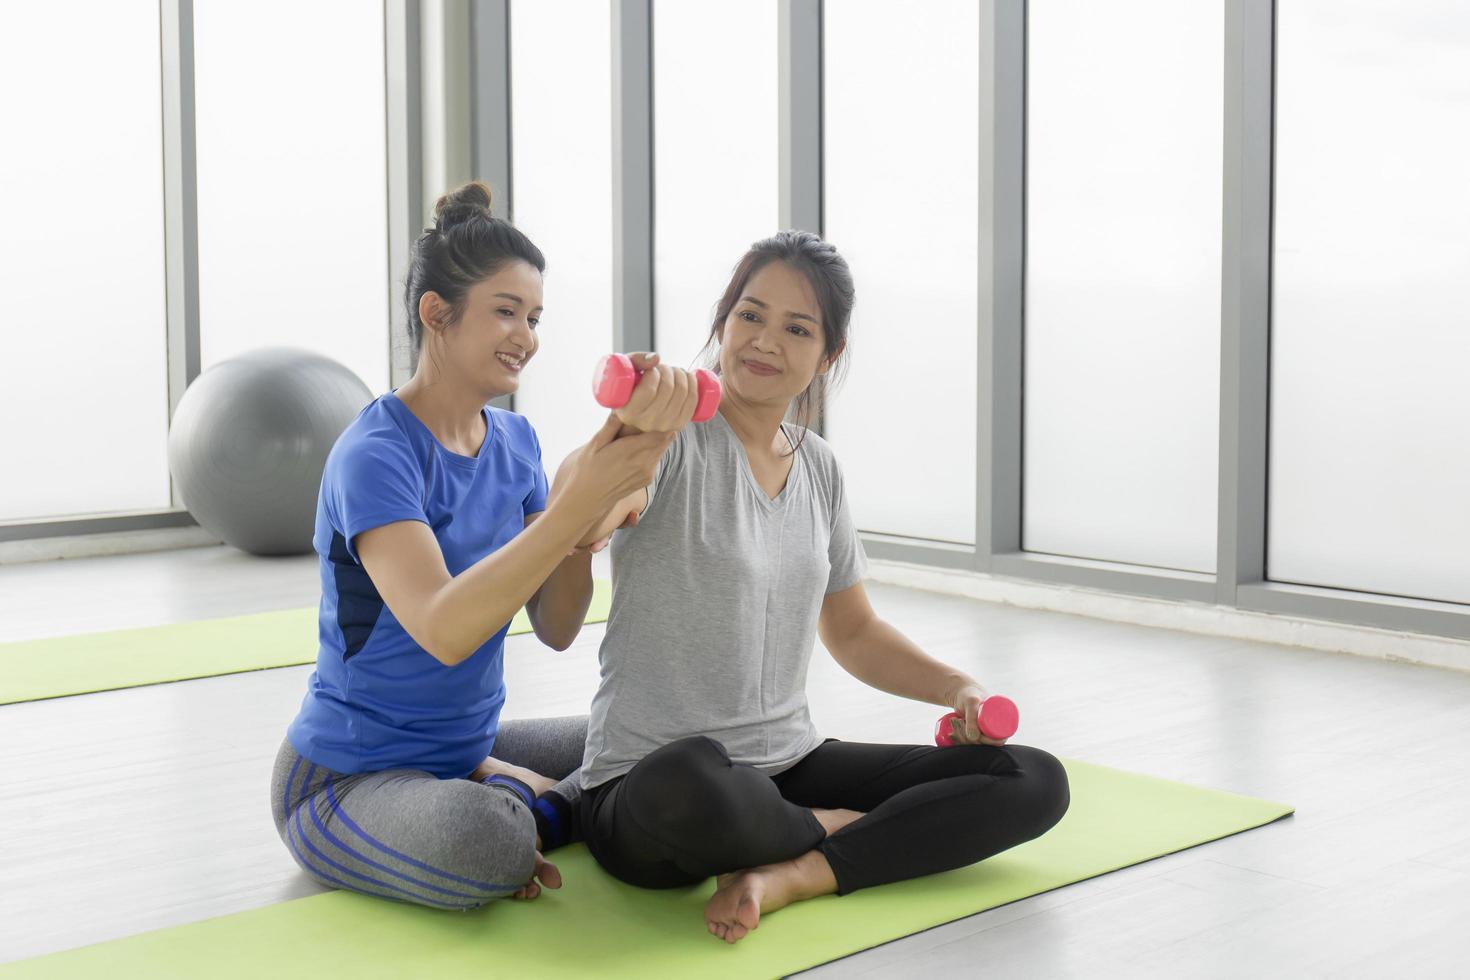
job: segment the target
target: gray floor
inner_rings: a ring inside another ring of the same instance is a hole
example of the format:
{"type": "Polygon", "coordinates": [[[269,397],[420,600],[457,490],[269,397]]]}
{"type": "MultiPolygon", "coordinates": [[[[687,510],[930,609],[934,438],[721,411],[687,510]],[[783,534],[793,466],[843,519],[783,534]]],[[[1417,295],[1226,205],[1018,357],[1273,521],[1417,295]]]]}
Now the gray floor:
{"type": "MultiPolygon", "coordinates": [[[[1470,966],[1470,674],[1188,635],[873,585],[875,606],[932,653],[962,665],[1024,706],[1022,740],[1064,755],[1173,779],[1294,803],[1298,815],[1265,828],[987,912],[812,971],[821,976],[908,976],[939,971],[1026,976],[1467,976],[1470,966]]],[[[298,897],[318,890],[297,872],[269,826],[265,792],[269,762],[304,689],[305,667],[0,707],[0,738],[7,769],[0,788],[0,961],[13,960],[298,897]]],[[[164,554],[0,567],[0,641],[311,604],[317,591],[311,560],[258,560],[213,547],[164,554]]],[[[809,678],[814,713],[824,732],[849,739],[924,740],[936,709],[883,696],[854,682],[819,651],[809,678]]],[[[557,655],[525,636],[508,642],[509,717],[582,711],[593,692],[599,627],[588,627],[574,648],[557,655]]]]}

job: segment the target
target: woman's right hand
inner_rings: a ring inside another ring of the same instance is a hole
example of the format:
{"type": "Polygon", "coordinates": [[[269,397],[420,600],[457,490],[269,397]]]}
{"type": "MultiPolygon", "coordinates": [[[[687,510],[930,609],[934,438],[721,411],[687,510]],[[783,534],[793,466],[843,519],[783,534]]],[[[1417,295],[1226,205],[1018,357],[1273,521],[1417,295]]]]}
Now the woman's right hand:
{"type": "Polygon", "coordinates": [[[634,353],[629,355],[636,370],[643,372],[627,403],[615,413],[625,426],[624,432],[635,430],[642,432],[672,432],[681,429],[691,421],[698,402],[698,385],[692,371],[660,364],[657,353],[634,353]]]}
{"type": "Polygon", "coordinates": [[[624,425],[617,413],[612,413],[591,440],[567,458],[558,471],[550,494],[552,503],[565,502],[586,517],[588,525],[600,520],[616,505],[636,491],[646,488],[652,481],[660,459],[674,437],[673,431],[651,431],[618,437],[624,425]]]}

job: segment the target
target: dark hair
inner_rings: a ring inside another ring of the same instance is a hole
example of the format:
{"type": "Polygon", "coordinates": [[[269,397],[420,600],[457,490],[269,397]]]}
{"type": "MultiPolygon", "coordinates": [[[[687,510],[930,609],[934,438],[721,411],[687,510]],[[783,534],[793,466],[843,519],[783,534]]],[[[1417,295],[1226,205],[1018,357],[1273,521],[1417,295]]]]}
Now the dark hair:
{"type": "MultiPolygon", "coordinates": [[[[841,371],[855,294],[852,274],[846,262],[834,247],[812,232],[788,229],[753,244],[736,265],[729,282],[717,305],[706,349],[718,343],[720,330],[741,296],[750,278],[772,261],[781,261],[803,274],[815,293],[821,318],[825,358],[836,358],[828,376],[830,385],[837,385],[841,371]]],[[[796,400],[796,415],[803,427],[811,422],[815,386],[819,383],[815,379],[796,400]]],[[[718,371],[718,358],[713,368],[718,371]]],[[[801,445],[799,439],[793,451],[801,445]]]]}
{"type": "Polygon", "coordinates": [[[405,284],[405,299],[409,335],[416,352],[422,347],[423,325],[419,316],[419,303],[426,291],[438,294],[450,307],[449,325],[457,321],[464,311],[467,291],[513,260],[525,261],[543,274],[546,266],[543,254],[518,228],[491,214],[492,191],[484,182],[472,181],[445,194],[436,201],[433,224],[414,242],[405,284]]]}

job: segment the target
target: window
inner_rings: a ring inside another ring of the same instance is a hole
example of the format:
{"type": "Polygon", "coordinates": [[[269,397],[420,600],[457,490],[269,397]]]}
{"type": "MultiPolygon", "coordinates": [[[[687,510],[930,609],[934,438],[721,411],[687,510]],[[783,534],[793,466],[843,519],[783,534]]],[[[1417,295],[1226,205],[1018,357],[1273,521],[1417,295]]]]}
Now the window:
{"type": "Polygon", "coordinates": [[[733,268],[750,244],[779,230],[777,6],[773,0],[688,3],[683,0],[657,0],[653,10],[655,203],[654,212],[655,346],[670,365],[690,366],[708,339],[714,309],[733,268]]]}
{"type": "Polygon", "coordinates": [[[540,436],[547,473],[553,476],[562,458],[590,437],[607,413],[591,398],[591,381],[597,359],[612,350],[612,228],[610,60],[611,22],[606,2],[591,0],[552,4],[521,0],[512,5],[512,139],[515,223],[542,249],[547,261],[544,314],[538,328],[540,350],[524,373],[515,408],[531,420],[540,436]]]}
{"type": "Polygon", "coordinates": [[[247,4],[195,3],[196,127],[201,368],[248,350],[266,346],[293,346],[320,352],[348,366],[375,392],[387,390],[389,334],[383,9],[378,5],[346,0],[319,0],[308,5],[281,0],[261,0],[247,4]]]}
{"type": "Polygon", "coordinates": [[[1316,0],[1286,0],[1279,5],[1269,493],[1268,575],[1274,580],[1470,603],[1470,383],[1470,236],[1470,126],[1470,12],[1462,4],[1421,0],[1384,6],[1316,0]]]}
{"type": "Polygon", "coordinates": [[[1209,573],[1215,571],[1217,524],[1223,105],[1223,11],[1220,3],[1123,0],[1103,5],[1076,0],[1048,0],[1028,7],[1024,420],[1022,547],[1030,551],[1209,573]]]}
{"type": "Polygon", "coordinates": [[[0,186],[19,191],[6,194],[6,234],[0,241],[0,273],[9,308],[3,359],[8,368],[0,396],[4,435],[0,458],[0,521],[166,508],[171,504],[166,452],[168,419],[167,338],[165,303],[160,22],[157,2],[86,0],[68,5],[23,4],[8,8],[0,43],[0,85],[9,95],[6,104],[10,151],[0,157],[0,186]],[[65,39],[65,57],[57,55],[59,39],[65,39]]]}
{"type": "Polygon", "coordinates": [[[862,530],[962,543],[975,541],[978,207],[979,9],[971,0],[947,0],[910,5],[896,18],[893,4],[867,0],[830,0],[824,6],[824,104],[825,236],[846,258],[854,274],[857,298],[852,320],[847,381],[829,398],[826,430],[842,461],[855,520],[862,530]]]}

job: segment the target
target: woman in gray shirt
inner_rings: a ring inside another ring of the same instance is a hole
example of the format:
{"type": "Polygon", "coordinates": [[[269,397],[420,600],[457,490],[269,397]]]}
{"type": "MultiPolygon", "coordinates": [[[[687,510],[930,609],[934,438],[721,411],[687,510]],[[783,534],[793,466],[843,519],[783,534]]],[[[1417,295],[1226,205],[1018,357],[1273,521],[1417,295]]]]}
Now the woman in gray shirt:
{"type": "Polygon", "coordinates": [[[718,889],[705,908],[709,932],[730,943],[757,927],[760,915],[801,899],[910,878],[971,864],[1045,833],[1063,816],[1069,801],[1065,772],[1054,757],[1038,749],[987,740],[976,730],[976,714],[987,693],[975,679],[930,657],[873,612],[861,583],[866,562],[851,518],[840,468],[824,439],[783,419],[808,409],[816,380],[840,363],[854,296],[850,271],[835,249],[810,232],[785,232],[755,244],[741,260],[718,306],[710,335],[726,391],[718,416],[681,430],[661,461],[653,484],[616,509],[642,515],[612,541],[614,602],[601,652],[601,683],[592,706],[578,818],[589,848],[604,868],[626,882],[652,888],[684,886],[718,874],[718,889]],[[955,709],[967,720],[956,746],[876,745],[823,740],[810,720],[805,693],[807,666],[818,635],[841,667],[874,688],[955,709]]]}

